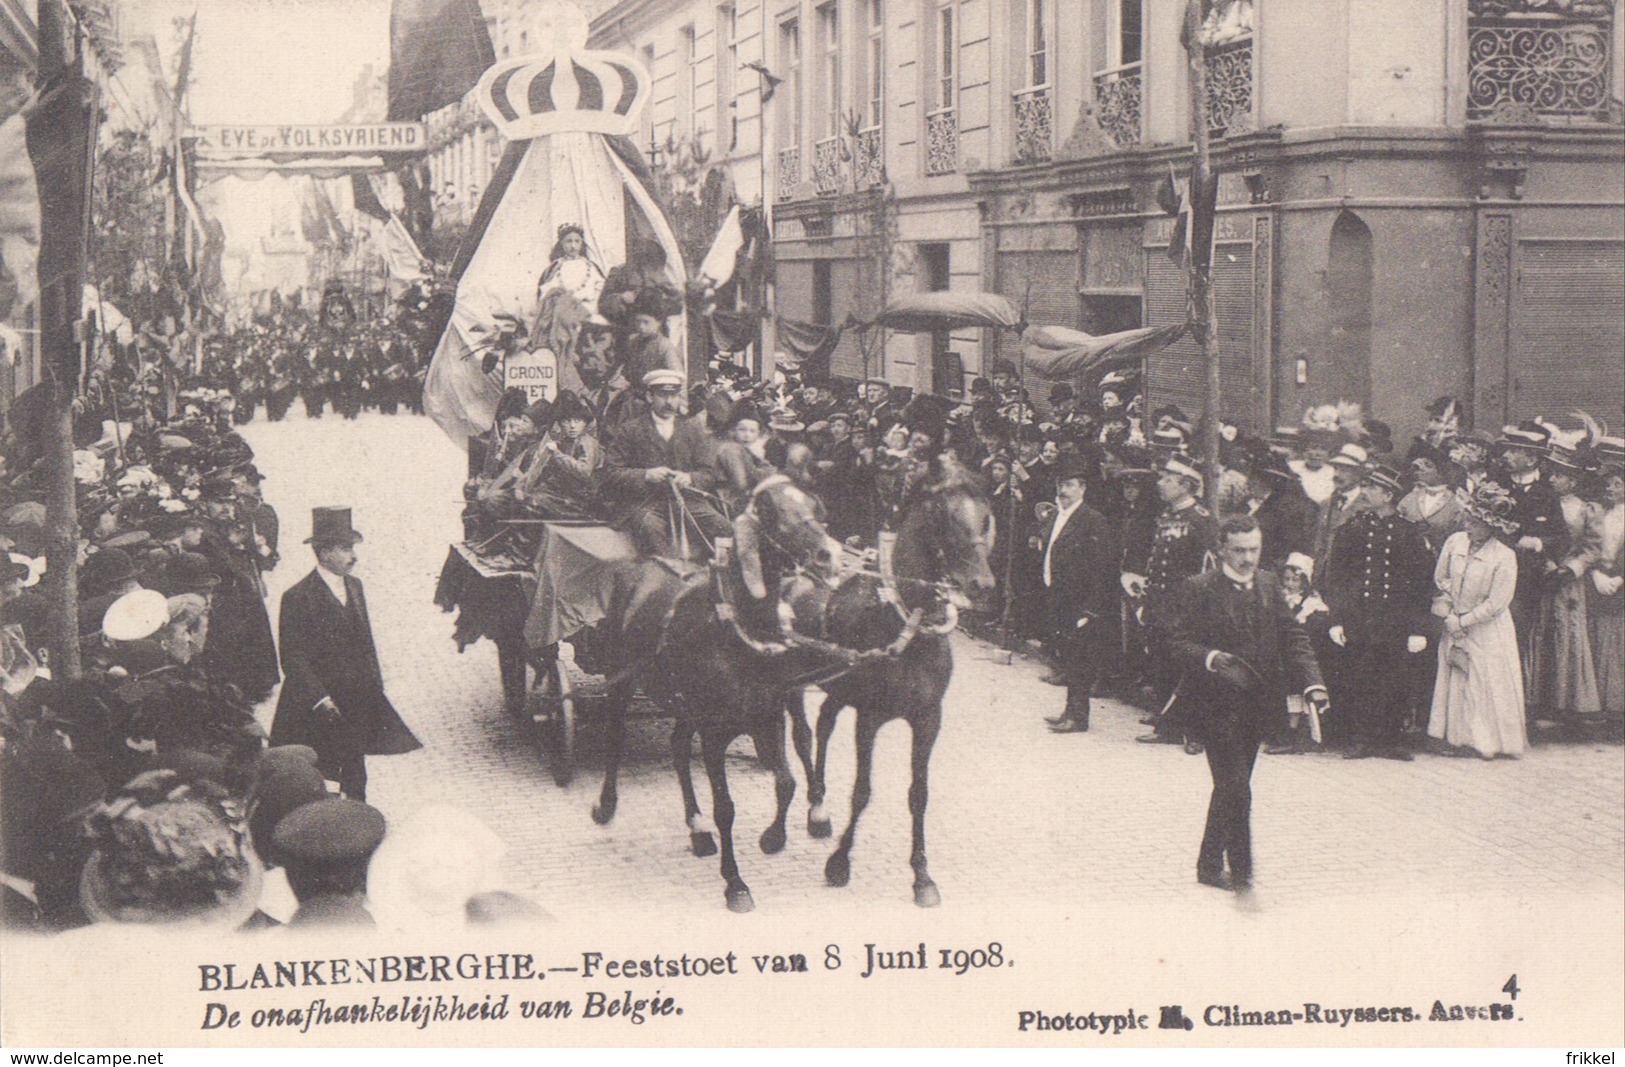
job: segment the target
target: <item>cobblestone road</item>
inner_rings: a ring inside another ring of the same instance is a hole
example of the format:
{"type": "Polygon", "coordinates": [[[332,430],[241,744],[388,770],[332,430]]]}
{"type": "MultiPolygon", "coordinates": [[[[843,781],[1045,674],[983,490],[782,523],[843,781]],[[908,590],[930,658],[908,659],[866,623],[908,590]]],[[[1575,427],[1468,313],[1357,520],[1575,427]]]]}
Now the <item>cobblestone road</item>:
{"type": "MultiPolygon", "coordinates": [[[[500,702],[494,651],[486,641],[459,655],[432,595],[447,544],[458,536],[463,458],[426,418],[369,414],[358,420],[257,422],[245,428],[267,476],[266,495],[282,514],[284,564],[273,576],[272,603],[312,565],[303,545],[312,505],[349,503],[364,534],[361,565],[389,692],[426,747],[416,754],[372,760],[372,801],[395,818],[434,800],[465,806],[508,840],[510,878],[565,918],[581,908],[600,916],[657,902],[675,914],[722,910],[716,862],[691,858],[666,753],[666,722],[650,719],[633,724],[617,820],[600,828],[588,818],[602,766],[589,714],[582,771],[569,789],[558,788],[500,702]]],[[[949,907],[993,913],[1044,899],[1203,906],[1216,896],[1193,882],[1194,857],[1210,783],[1205,762],[1175,748],[1136,746],[1138,710],[1104,701],[1089,734],[1053,736],[1041,720],[1059,709],[1062,691],[1042,684],[1035,662],[1002,663],[995,649],[961,634],[955,640],[956,670],[933,766],[929,831],[931,866],[949,907]]],[[[1254,779],[1257,876],[1265,903],[1287,907],[1349,899],[1493,893],[1535,901],[1553,894],[1618,894],[1625,883],[1625,765],[1618,745],[1566,744],[1535,747],[1523,760],[1488,762],[1421,757],[1414,763],[1263,756],[1254,779]]],[[[771,780],[742,741],[730,759],[742,870],[764,914],[873,915],[909,911],[907,727],[893,723],[880,733],[873,800],[860,829],[850,888],[825,888],[821,870],[831,845],[806,836],[804,789],[792,810],[790,846],[778,856],[763,856],[754,842],[773,812],[771,780]]],[[[831,813],[841,827],[851,784],[851,718],[838,729],[829,772],[831,813]]],[[[702,769],[696,763],[697,784],[709,810],[702,769]]]]}

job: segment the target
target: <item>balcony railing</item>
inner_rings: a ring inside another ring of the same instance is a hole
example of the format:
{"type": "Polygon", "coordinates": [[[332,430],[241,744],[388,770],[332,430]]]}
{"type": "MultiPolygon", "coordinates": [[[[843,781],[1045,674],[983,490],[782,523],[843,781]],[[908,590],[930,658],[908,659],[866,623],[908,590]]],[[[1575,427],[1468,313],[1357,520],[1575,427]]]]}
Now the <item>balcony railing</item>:
{"type": "Polygon", "coordinates": [[[839,193],[842,182],[841,149],[841,140],[838,135],[826,138],[815,143],[814,148],[812,181],[818,196],[833,196],[839,193]]]}
{"type": "Polygon", "coordinates": [[[1094,79],[1095,113],[1098,125],[1110,140],[1120,148],[1128,148],[1140,144],[1142,137],[1142,110],[1143,88],[1141,64],[1135,63],[1097,74],[1094,79]]]}
{"type": "Polygon", "coordinates": [[[1610,37],[1607,19],[1578,19],[1568,15],[1531,13],[1501,18],[1472,18],[1469,31],[1468,118],[1520,124],[1605,118],[1609,101],[1610,37]]]}
{"type": "Polygon", "coordinates": [[[925,170],[927,175],[942,175],[956,172],[958,167],[958,129],[955,111],[951,108],[929,113],[926,118],[926,161],[925,170]]]}
{"type": "Polygon", "coordinates": [[[885,180],[882,134],[881,126],[873,126],[858,131],[855,146],[854,170],[856,187],[860,190],[874,188],[883,184],[885,180]]]}
{"type": "Polygon", "coordinates": [[[1052,151],[1052,121],[1051,94],[1047,86],[1025,90],[1014,94],[1016,144],[1015,149],[1015,162],[1019,164],[1049,161],[1052,151]]]}
{"type": "Polygon", "coordinates": [[[776,181],[777,200],[788,200],[793,197],[796,185],[801,181],[800,151],[798,147],[787,147],[778,150],[776,181]]]}
{"type": "Polygon", "coordinates": [[[1254,117],[1253,41],[1250,36],[1208,51],[1206,77],[1209,130],[1217,136],[1252,130],[1254,117]]]}

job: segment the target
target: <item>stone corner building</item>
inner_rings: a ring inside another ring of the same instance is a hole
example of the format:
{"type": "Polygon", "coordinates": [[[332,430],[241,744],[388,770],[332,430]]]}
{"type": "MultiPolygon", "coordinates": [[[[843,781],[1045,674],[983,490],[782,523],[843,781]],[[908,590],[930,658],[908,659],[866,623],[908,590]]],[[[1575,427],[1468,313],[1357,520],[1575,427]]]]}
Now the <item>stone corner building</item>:
{"type": "MultiPolygon", "coordinates": [[[[1625,415],[1625,118],[1620,105],[1625,29],[1609,0],[1227,0],[1210,21],[1209,89],[1216,165],[1222,173],[1215,262],[1225,414],[1254,430],[1294,424],[1309,403],[1356,399],[1404,437],[1420,425],[1424,403],[1443,393],[1463,397],[1477,427],[1583,407],[1618,427],[1625,415]]],[[[1105,332],[1183,318],[1186,280],[1165,252],[1173,224],[1156,205],[1155,188],[1173,166],[1182,182],[1189,170],[1189,107],[1180,0],[624,0],[594,20],[594,46],[636,50],[656,77],[645,140],[698,140],[725,166],[741,201],[773,200],[781,314],[818,323],[871,314],[888,295],[920,289],[996,289],[1027,308],[1030,321],[1105,332]],[[764,109],[753,62],[783,79],[764,109]]],[[[938,391],[980,372],[1015,341],[971,334],[888,338],[865,353],[850,335],[834,357],[835,370],[938,391]]],[[[1188,340],[1148,360],[1148,402],[1200,410],[1201,367],[1188,340]]]]}

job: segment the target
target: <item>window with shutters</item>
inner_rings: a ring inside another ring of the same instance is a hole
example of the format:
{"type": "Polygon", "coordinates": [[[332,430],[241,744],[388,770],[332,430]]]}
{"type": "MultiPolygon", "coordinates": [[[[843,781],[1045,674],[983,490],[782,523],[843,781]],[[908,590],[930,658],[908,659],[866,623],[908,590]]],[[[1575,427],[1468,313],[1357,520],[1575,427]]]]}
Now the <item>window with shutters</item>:
{"type": "MultiPolygon", "coordinates": [[[[1212,273],[1219,339],[1222,416],[1245,428],[1252,428],[1254,286],[1252,245],[1226,242],[1216,246],[1212,273]]],[[[1202,410],[1205,390],[1205,371],[1200,347],[1188,336],[1147,358],[1145,388],[1147,411],[1172,403],[1194,416],[1202,410]]],[[[1187,320],[1187,278],[1185,270],[1158,248],[1147,253],[1145,308],[1146,326],[1163,326],[1187,320]]]]}
{"type": "Polygon", "coordinates": [[[697,52],[696,31],[694,25],[687,25],[679,31],[678,53],[679,89],[677,105],[677,126],[685,134],[692,137],[698,134],[697,108],[699,99],[697,88],[697,52]]]}
{"type": "Polygon", "coordinates": [[[739,52],[737,10],[732,4],[724,4],[717,8],[714,42],[716,55],[715,89],[719,148],[730,153],[738,147],[738,120],[736,96],[736,79],[739,66],[739,52]]]}
{"type": "Polygon", "coordinates": [[[1518,242],[1509,363],[1509,417],[1510,421],[1582,409],[1615,428],[1625,422],[1625,375],[1620,356],[1625,349],[1625,242],[1604,240],[1525,240],[1518,242]]]}
{"type": "Polygon", "coordinates": [[[1614,0],[1567,0],[1558,4],[1542,0],[1469,0],[1467,108],[1470,120],[1520,125],[1560,122],[1621,121],[1621,112],[1611,84],[1614,0]]]}

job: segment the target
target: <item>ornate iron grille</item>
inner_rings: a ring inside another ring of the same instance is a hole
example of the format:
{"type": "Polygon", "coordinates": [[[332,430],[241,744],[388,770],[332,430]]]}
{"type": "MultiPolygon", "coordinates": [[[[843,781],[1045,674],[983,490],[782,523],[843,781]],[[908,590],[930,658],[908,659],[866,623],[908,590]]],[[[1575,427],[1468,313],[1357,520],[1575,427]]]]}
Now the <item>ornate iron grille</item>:
{"type": "Polygon", "coordinates": [[[880,186],[885,180],[881,133],[881,128],[876,126],[860,130],[856,135],[854,168],[856,185],[861,190],[880,186]]]}
{"type": "Polygon", "coordinates": [[[1222,46],[1209,52],[1207,58],[1206,85],[1209,131],[1219,137],[1252,129],[1254,108],[1253,81],[1253,43],[1251,38],[1245,38],[1232,44],[1222,46]]]}
{"type": "Polygon", "coordinates": [[[1047,87],[1018,92],[1014,97],[1016,138],[1015,159],[1017,163],[1043,162],[1050,159],[1052,150],[1051,117],[1051,97],[1047,87]]]}
{"type": "Polygon", "coordinates": [[[1535,123],[1547,118],[1590,118],[1603,116],[1609,97],[1610,44],[1606,23],[1535,17],[1519,19],[1474,19],[1469,32],[1468,118],[1535,123]]]}
{"type": "Polygon", "coordinates": [[[833,196],[839,192],[842,178],[841,169],[840,137],[836,136],[823,139],[815,143],[814,150],[812,177],[816,193],[820,196],[833,196]]]}
{"type": "Polygon", "coordinates": [[[777,199],[788,200],[793,197],[795,186],[800,182],[800,156],[798,147],[789,147],[778,150],[777,183],[777,199]]]}
{"type": "Polygon", "coordinates": [[[1128,148],[1140,143],[1142,134],[1142,77],[1140,64],[1096,75],[1094,82],[1096,120],[1103,132],[1120,148],[1128,148]]]}
{"type": "Polygon", "coordinates": [[[926,175],[941,175],[955,172],[958,166],[957,147],[957,124],[955,112],[949,109],[927,115],[926,142],[926,175]]]}

